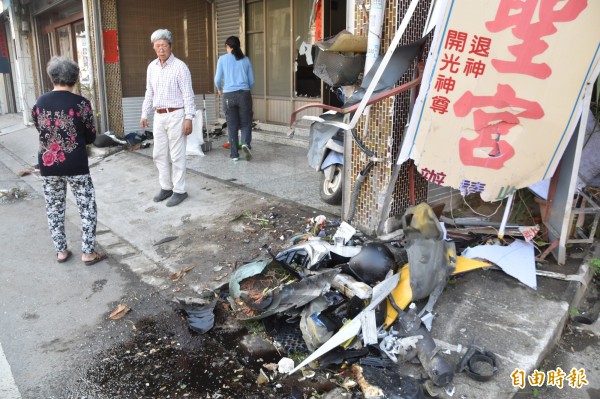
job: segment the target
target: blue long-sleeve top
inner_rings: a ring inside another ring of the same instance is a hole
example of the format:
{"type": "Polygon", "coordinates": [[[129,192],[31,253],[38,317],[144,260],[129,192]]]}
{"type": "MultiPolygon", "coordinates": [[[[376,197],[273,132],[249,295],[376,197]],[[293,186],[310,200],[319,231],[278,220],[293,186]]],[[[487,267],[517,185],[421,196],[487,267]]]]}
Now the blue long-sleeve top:
{"type": "Polygon", "coordinates": [[[254,85],[254,75],[252,65],[248,57],[246,56],[238,61],[233,54],[225,54],[220,56],[217,62],[217,68],[214,80],[216,88],[224,93],[240,90],[251,90],[254,85]]]}

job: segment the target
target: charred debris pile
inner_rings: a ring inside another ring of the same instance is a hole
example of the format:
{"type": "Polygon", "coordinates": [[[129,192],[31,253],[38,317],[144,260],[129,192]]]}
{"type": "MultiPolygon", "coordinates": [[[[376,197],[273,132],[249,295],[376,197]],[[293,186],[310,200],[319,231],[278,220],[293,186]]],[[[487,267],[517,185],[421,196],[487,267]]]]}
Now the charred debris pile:
{"type": "MultiPolygon", "coordinates": [[[[454,374],[463,372],[475,380],[483,382],[494,378],[499,366],[497,357],[476,336],[467,347],[438,342],[433,339],[431,332],[435,304],[450,280],[463,273],[480,268],[509,266],[495,263],[493,256],[486,258],[486,249],[469,256],[468,252],[478,248],[495,247],[521,251],[524,260],[530,256],[535,270],[534,244],[522,235],[513,237],[508,235],[500,243],[489,233],[471,233],[467,234],[449,233],[429,205],[425,203],[409,208],[402,219],[402,228],[384,238],[369,240],[344,221],[331,236],[323,237],[318,235],[325,226],[325,218],[315,218],[311,232],[293,237],[286,248],[275,254],[271,252],[264,259],[245,264],[237,268],[216,298],[240,321],[263,324],[282,356],[279,367],[271,370],[261,370],[257,384],[276,383],[287,378],[301,379],[314,378],[320,374],[336,379],[339,389],[362,392],[365,397],[389,397],[418,398],[442,392],[452,395],[454,374]]],[[[208,332],[215,320],[211,313],[215,305],[213,300],[200,314],[200,325],[195,318],[196,331],[208,332]]],[[[527,285],[527,276],[518,277],[527,285]]]]}

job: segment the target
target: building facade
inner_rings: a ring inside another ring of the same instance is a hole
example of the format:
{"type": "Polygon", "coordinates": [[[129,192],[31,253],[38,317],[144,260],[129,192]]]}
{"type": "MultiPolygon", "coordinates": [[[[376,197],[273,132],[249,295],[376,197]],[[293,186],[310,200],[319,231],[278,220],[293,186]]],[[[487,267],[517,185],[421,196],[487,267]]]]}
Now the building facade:
{"type": "MultiPolygon", "coordinates": [[[[312,73],[315,54],[313,43],[331,37],[345,29],[363,37],[368,34],[369,12],[372,5],[384,5],[384,14],[381,38],[381,55],[386,50],[410,2],[406,0],[383,1],[303,0],[173,0],[166,2],[151,0],[3,0],[0,26],[6,41],[0,36],[0,48],[7,57],[4,67],[0,56],[0,112],[22,112],[25,123],[37,96],[52,88],[45,72],[45,64],[54,55],[68,56],[81,66],[81,79],[77,90],[93,102],[100,132],[111,131],[120,136],[138,130],[144,93],[147,65],[156,57],[150,42],[151,33],[158,28],[168,28],[174,34],[173,53],[190,67],[198,110],[206,107],[209,125],[218,125],[224,119],[213,81],[217,58],[225,52],[225,40],[232,35],[239,36],[244,51],[253,63],[256,84],[252,91],[254,114],[259,129],[268,130],[285,138],[292,111],[308,103],[341,104],[332,90],[312,73]]],[[[356,134],[383,160],[371,168],[355,203],[348,202],[357,177],[368,161],[351,139],[347,140],[343,219],[352,212],[354,224],[368,233],[383,233],[386,220],[397,218],[412,204],[424,201],[432,192],[442,201],[449,191],[427,183],[410,163],[397,172],[394,167],[414,93],[407,92],[373,105],[368,117],[357,125],[356,134]]],[[[422,0],[402,42],[408,43],[421,37],[432,0],[422,0]]],[[[312,107],[302,115],[319,115],[323,110],[312,107]]],[[[414,66],[400,82],[411,80],[414,66]]]]}
{"type": "Polygon", "coordinates": [[[222,116],[213,82],[216,59],[225,52],[224,42],[229,35],[239,36],[244,50],[253,63],[256,83],[253,90],[254,118],[267,128],[288,125],[291,111],[309,102],[329,101],[330,92],[312,72],[313,55],[312,43],[346,28],[346,1],[327,0],[174,0],[165,3],[152,0],[11,0],[3,2],[3,27],[7,39],[14,38],[14,47],[6,40],[12,62],[18,59],[20,63],[4,73],[13,81],[6,84],[0,95],[0,112],[22,112],[32,106],[38,96],[53,87],[45,72],[45,66],[51,57],[57,55],[69,57],[79,63],[81,70],[81,80],[78,91],[93,101],[101,131],[110,130],[119,136],[139,129],[139,120],[145,87],[145,74],[148,63],[155,58],[149,39],[154,29],[163,28],[171,30],[174,36],[173,53],[190,67],[198,108],[206,106],[209,123],[217,123],[222,116]]]}

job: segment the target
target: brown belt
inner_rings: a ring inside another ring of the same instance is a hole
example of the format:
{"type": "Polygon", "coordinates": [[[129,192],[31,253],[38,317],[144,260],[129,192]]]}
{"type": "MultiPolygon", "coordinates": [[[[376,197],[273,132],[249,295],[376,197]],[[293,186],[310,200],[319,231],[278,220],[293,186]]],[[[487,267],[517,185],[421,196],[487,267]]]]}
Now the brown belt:
{"type": "Polygon", "coordinates": [[[160,114],[174,112],[174,111],[182,109],[182,107],[178,107],[180,108],[158,108],[157,107],[156,112],[160,114]]]}

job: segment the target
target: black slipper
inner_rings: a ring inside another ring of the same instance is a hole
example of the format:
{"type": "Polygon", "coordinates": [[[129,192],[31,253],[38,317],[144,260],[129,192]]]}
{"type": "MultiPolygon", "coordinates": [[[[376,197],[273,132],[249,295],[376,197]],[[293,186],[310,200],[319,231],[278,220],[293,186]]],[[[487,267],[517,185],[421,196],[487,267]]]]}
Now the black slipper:
{"type": "Polygon", "coordinates": [[[96,256],[91,260],[87,261],[83,261],[86,266],[90,266],[95,264],[107,258],[107,254],[103,253],[102,254],[100,253],[95,252],[94,255],[96,256]]]}
{"type": "Polygon", "coordinates": [[[66,254],[65,258],[62,259],[58,258],[58,253],[57,256],[57,262],[59,263],[63,263],[70,259],[71,255],[72,257],[72,252],[70,250],[66,250],[67,254],[66,254]]]}

